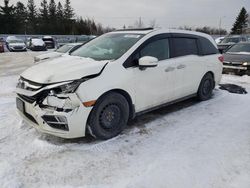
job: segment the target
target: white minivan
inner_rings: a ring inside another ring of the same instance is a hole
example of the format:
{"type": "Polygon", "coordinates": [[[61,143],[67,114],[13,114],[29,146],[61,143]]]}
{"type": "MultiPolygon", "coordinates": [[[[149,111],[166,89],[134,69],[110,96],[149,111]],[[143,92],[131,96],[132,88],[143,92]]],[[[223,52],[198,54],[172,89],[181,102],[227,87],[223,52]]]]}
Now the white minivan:
{"type": "Polygon", "coordinates": [[[88,133],[99,139],[107,139],[117,136],[125,127],[128,121],[138,115],[175,102],[196,96],[201,100],[211,99],[213,88],[221,81],[223,57],[219,53],[213,38],[206,34],[189,31],[162,29],[150,29],[120,30],[108,33],[94,39],[70,54],[33,66],[21,74],[16,90],[17,96],[16,102],[17,108],[21,115],[30,125],[43,132],[65,138],[83,137],[88,133]]]}

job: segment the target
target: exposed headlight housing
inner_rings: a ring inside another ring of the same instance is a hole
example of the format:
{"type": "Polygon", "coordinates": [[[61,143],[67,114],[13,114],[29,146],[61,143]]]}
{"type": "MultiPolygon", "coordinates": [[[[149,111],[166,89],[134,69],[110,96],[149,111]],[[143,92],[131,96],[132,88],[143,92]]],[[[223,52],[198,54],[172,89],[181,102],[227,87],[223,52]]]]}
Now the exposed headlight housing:
{"type": "Polygon", "coordinates": [[[61,93],[71,93],[75,92],[75,91],[82,82],[78,81],[73,81],[73,82],[63,85],[62,84],[59,88],[61,89],[61,93]]]}
{"type": "Polygon", "coordinates": [[[85,79],[81,79],[73,81],[69,83],[65,84],[62,85],[52,89],[51,92],[52,93],[59,94],[63,94],[74,93],[81,83],[82,83],[87,80],[86,77],[85,79]]]}

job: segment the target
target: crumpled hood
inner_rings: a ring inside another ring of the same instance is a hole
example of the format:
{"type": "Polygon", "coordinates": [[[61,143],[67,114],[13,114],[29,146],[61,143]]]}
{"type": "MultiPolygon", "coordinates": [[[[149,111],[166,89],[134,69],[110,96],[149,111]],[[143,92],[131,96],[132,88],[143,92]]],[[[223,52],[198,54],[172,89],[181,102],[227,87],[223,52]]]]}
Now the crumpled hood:
{"type": "Polygon", "coordinates": [[[51,53],[47,53],[39,55],[35,57],[36,59],[43,60],[53,58],[59,57],[63,55],[63,53],[55,52],[49,52],[51,53]]]}
{"type": "Polygon", "coordinates": [[[22,73],[21,76],[22,77],[28,80],[38,83],[44,84],[48,84],[66,81],[79,79],[83,77],[99,73],[108,61],[96,61],[92,59],[75,56],[64,55],[64,56],[42,63],[33,66],[22,73]]]}

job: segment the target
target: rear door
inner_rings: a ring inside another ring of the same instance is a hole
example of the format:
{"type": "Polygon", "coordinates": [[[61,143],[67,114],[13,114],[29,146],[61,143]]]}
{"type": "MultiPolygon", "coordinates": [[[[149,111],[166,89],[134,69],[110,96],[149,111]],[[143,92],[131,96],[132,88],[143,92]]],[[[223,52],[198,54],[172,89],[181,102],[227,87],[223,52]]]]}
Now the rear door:
{"type": "Polygon", "coordinates": [[[175,62],[176,71],[175,72],[175,95],[176,99],[178,99],[196,93],[203,73],[204,71],[204,65],[201,61],[201,58],[199,48],[198,40],[195,36],[191,35],[183,34],[173,34],[171,40],[171,48],[173,49],[172,53],[172,57],[175,62]]]}

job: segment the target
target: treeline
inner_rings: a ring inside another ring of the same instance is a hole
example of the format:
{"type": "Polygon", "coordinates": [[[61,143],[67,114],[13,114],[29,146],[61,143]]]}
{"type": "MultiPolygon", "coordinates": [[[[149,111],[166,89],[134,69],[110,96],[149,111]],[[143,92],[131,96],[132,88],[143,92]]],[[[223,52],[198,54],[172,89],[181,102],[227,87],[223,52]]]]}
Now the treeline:
{"type": "Polygon", "coordinates": [[[4,5],[0,7],[0,33],[5,34],[39,34],[62,35],[79,35],[83,34],[90,35],[98,35],[113,30],[110,28],[104,28],[101,24],[97,24],[93,19],[78,17],[71,6],[70,0],[66,0],[62,5],[61,1],[56,4],[54,0],[42,0],[39,7],[35,6],[34,0],[28,0],[27,5],[26,5],[19,1],[14,5],[10,4],[9,0],[4,0],[4,5]]]}
{"type": "Polygon", "coordinates": [[[185,27],[178,27],[178,29],[187,30],[200,32],[212,35],[226,35],[228,34],[227,30],[218,28],[208,27],[210,26],[199,27],[195,28],[187,26],[183,26],[185,27]]]}

